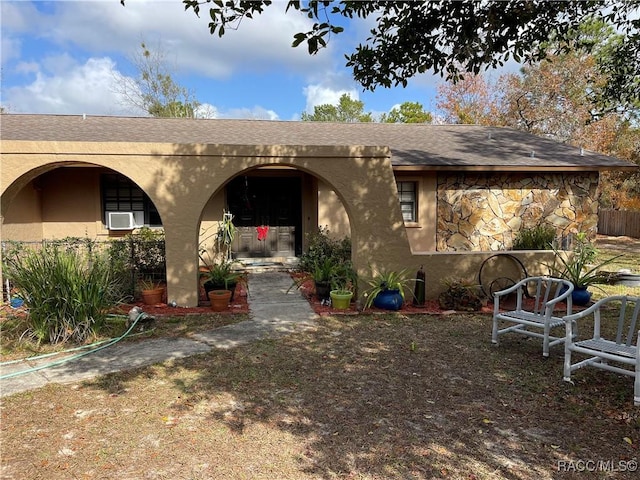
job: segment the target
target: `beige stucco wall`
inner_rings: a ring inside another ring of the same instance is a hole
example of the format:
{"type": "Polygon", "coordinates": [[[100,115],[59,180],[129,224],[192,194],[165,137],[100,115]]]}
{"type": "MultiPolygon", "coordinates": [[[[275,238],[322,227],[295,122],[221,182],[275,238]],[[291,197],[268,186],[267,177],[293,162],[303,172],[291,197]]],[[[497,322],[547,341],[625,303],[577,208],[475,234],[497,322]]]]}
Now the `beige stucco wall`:
{"type": "Polygon", "coordinates": [[[396,173],[396,181],[411,181],[416,182],[418,194],[417,203],[418,212],[417,215],[417,222],[405,223],[412,252],[416,253],[425,252],[434,252],[436,249],[436,229],[437,223],[436,219],[437,207],[437,176],[435,172],[422,172],[418,174],[396,173]]]}
{"type": "MultiPolygon", "coordinates": [[[[409,241],[411,251],[415,253],[426,252],[432,252],[436,250],[437,177],[436,172],[422,172],[413,174],[395,173],[396,181],[416,181],[418,196],[417,200],[418,216],[417,222],[405,223],[407,237],[409,241]]],[[[349,223],[345,208],[336,193],[322,182],[318,182],[318,225],[329,229],[329,234],[335,238],[342,238],[350,235],[349,223]]]]}
{"type": "Polygon", "coordinates": [[[32,181],[19,191],[4,216],[1,228],[2,238],[9,239],[16,241],[41,241],[43,238],[43,233],[41,199],[41,186],[32,181]]]}
{"type": "MultiPolygon", "coordinates": [[[[419,267],[423,266],[426,276],[426,296],[430,299],[436,299],[440,293],[446,290],[446,286],[444,282],[448,279],[462,280],[466,283],[479,285],[479,273],[484,261],[496,254],[498,252],[433,252],[415,254],[410,257],[410,261],[405,263],[405,267],[417,271],[419,267]]],[[[511,251],[506,253],[514,256],[523,262],[529,275],[550,274],[545,265],[553,262],[554,251],[511,251]]],[[[485,269],[486,275],[483,275],[483,282],[488,289],[491,280],[500,277],[504,277],[516,280],[522,279],[522,271],[516,263],[507,259],[502,258],[495,263],[492,259],[485,269]]]]}
{"type": "MultiPolygon", "coordinates": [[[[473,282],[483,261],[495,252],[435,253],[437,187],[435,173],[403,175],[419,182],[418,223],[405,227],[399,207],[396,184],[388,149],[369,147],[260,146],[216,145],[174,145],[134,143],[89,143],[4,141],[2,145],[2,167],[0,185],[3,226],[0,239],[24,239],[31,235],[47,238],[74,235],[99,236],[109,234],[96,219],[100,217],[99,195],[94,192],[99,187],[97,166],[121,173],[145,190],[159,211],[165,229],[168,289],[168,296],[182,305],[193,306],[198,302],[198,251],[202,230],[219,220],[224,203],[223,186],[236,175],[269,166],[290,167],[303,173],[303,229],[307,232],[314,230],[330,217],[351,235],[354,265],[363,279],[369,274],[369,265],[376,269],[408,268],[415,271],[423,264],[427,277],[427,296],[434,299],[444,288],[443,279],[458,278],[473,282]],[[82,220],[71,227],[65,212],[78,213],[82,220]],[[330,202],[336,211],[325,210],[318,205],[319,199],[330,202]],[[82,166],[76,170],[65,166],[82,166]],[[82,198],[93,199],[83,203],[82,198]]],[[[550,252],[512,252],[524,260],[533,274],[550,252]]]]}
{"type": "Polygon", "coordinates": [[[222,219],[225,206],[226,205],[224,191],[221,191],[211,197],[204,207],[199,232],[198,251],[204,251],[200,254],[208,264],[214,259],[216,259],[215,236],[219,223],[222,219]]]}
{"type": "Polygon", "coordinates": [[[95,168],[80,169],[74,168],[60,168],[47,173],[39,177],[38,181],[42,189],[42,207],[43,239],[57,239],[69,236],[95,238],[99,235],[107,235],[100,220],[101,216],[99,173],[101,169],[95,168]]]}
{"type": "Polygon", "coordinates": [[[330,236],[337,239],[343,238],[351,235],[348,216],[344,207],[338,195],[327,185],[324,182],[318,181],[318,225],[322,227],[326,227],[329,231],[330,236]]]}
{"type": "MultiPolygon", "coordinates": [[[[6,215],[11,204],[25,185],[46,172],[73,165],[98,165],[121,173],[143,188],[159,211],[165,230],[168,289],[168,296],[183,305],[197,305],[198,287],[198,249],[201,221],[207,210],[211,198],[221,191],[225,183],[239,173],[268,165],[288,166],[307,173],[330,186],[340,198],[349,217],[355,267],[362,273],[366,273],[368,265],[396,268],[411,255],[397,200],[395,182],[388,149],[375,147],[252,146],[198,145],[165,145],[138,143],[94,143],[5,141],[2,146],[3,166],[1,175],[2,215],[6,215]]],[[[68,205],[68,199],[59,191],[61,204],[68,205]]],[[[307,229],[313,219],[308,214],[304,225],[307,229]]]]}

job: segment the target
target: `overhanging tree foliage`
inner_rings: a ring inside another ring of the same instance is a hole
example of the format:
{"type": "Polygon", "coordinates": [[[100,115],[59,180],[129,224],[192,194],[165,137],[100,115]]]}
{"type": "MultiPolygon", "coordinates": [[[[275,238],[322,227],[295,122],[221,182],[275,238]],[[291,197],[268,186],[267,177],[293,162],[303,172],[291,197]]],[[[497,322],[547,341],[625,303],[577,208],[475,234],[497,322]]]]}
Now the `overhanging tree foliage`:
{"type": "MultiPolygon", "coordinates": [[[[621,35],[621,40],[609,58],[609,82],[604,93],[614,99],[637,97],[640,86],[640,0],[543,1],[539,0],[478,1],[474,0],[452,1],[448,0],[418,1],[291,0],[286,3],[286,12],[294,11],[315,21],[310,31],[294,34],[293,47],[306,42],[309,53],[314,54],[327,45],[330,36],[343,32],[344,19],[375,17],[375,23],[366,42],[356,47],[355,52],[346,55],[347,65],[352,68],[354,78],[366,89],[374,90],[378,86],[406,85],[408,79],[417,74],[430,71],[456,81],[465,72],[479,73],[483,69],[501,66],[512,57],[517,61],[536,61],[545,57],[549,47],[548,40],[555,39],[555,45],[561,45],[586,17],[593,17],[613,26],[621,35]]],[[[186,10],[190,9],[198,15],[202,5],[209,5],[210,32],[221,37],[230,29],[236,29],[243,20],[261,14],[272,4],[272,0],[182,0],[186,10]]]]}

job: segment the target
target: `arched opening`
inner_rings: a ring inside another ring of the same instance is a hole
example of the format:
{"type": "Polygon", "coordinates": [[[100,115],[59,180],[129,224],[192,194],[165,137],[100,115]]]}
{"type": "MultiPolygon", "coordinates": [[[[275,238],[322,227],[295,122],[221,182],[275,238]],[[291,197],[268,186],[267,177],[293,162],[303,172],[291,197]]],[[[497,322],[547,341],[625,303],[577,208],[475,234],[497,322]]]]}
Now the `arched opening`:
{"type": "Polygon", "coordinates": [[[164,239],[160,235],[127,237],[127,234],[139,232],[140,227],[150,227],[156,233],[163,233],[161,217],[154,203],[142,188],[127,176],[106,167],[89,163],[65,162],[45,165],[25,173],[10,184],[2,196],[3,209],[2,230],[2,242],[21,242],[31,248],[41,248],[42,244],[54,241],[76,248],[82,248],[95,252],[99,251],[108,255],[111,263],[119,265],[118,275],[120,279],[123,296],[135,296],[140,279],[161,283],[166,282],[166,269],[164,239]]]}
{"type": "Polygon", "coordinates": [[[3,240],[36,241],[59,239],[67,237],[80,237],[101,240],[122,236],[142,227],[161,228],[162,220],[156,206],[143,189],[128,177],[108,168],[87,163],[52,165],[44,171],[32,172],[15,181],[3,195],[3,240]]]}
{"type": "Polygon", "coordinates": [[[264,262],[290,263],[302,254],[306,247],[306,234],[317,230],[319,226],[327,226],[331,232],[341,237],[350,235],[350,224],[343,203],[328,183],[312,174],[291,166],[271,165],[246,170],[231,179],[217,192],[211,196],[202,213],[200,229],[200,246],[206,249],[213,248],[212,236],[222,218],[223,210],[232,213],[237,231],[232,246],[233,258],[242,263],[249,263],[253,260],[264,262]]]}

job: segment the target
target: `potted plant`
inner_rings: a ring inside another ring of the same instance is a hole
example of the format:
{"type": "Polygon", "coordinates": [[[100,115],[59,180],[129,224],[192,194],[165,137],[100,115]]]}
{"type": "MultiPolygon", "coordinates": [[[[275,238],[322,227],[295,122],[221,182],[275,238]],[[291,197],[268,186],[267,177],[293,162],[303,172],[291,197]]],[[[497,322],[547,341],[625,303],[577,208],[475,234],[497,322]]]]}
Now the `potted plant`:
{"type": "Polygon", "coordinates": [[[143,300],[146,305],[155,305],[161,303],[163,299],[165,290],[161,283],[157,282],[150,278],[145,278],[140,281],[141,295],[142,293],[143,300]]]}
{"type": "Polygon", "coordinates": [[[385,271],[376,273],[367,281],[369,288],[365,293],[365,299],[364,308],[375,307],[388,310],[399,310],[404,303],[404,289],[408,286],[411,281],[418,280],[412,278],[408,269],[404,269],[399,271],[385,271]]]}
{"type": "Polygon", "coordinates": [[[334,265],[331,276],[331,286],[330,295],[332,307],[336,309],[348,309],[355,292],[357,281],[357,275],[350,262],[348,262],[338,265],[334,265]]]}
{"type": "Polygon", "coordinates": [[[335,309],[343,310],[349,308],[351,301],[353,297],[353,292],[345,287],[337,287],[330,291],[331,306],[335,309]]]}
{"type": "Polygon", "coordinates": [[[227,309],[232,298],[232,292],[227,289],[216,289],[208,292],[207,294],[210,301],[211,309],[215,311],[223,311],[227,309]]]}
{"type": "Polygon", "coordinates": [[[579,233],[576,237],[576,242],[570,253],[565,257],[554,245],[555,258],[560,264],[547,265],[550,269],[551,275],[568,280],[573,283],[574,287],[572,294],[572,300],[574,304],[581,306],[588,304],[591,298],[591,293],[588,289],[591,285],[601,283],[607,283],[607,275],[599,271],[603,266],[613,262],[623,255],[616,256],[603,262],[596,263],[598,252],[596,248],[586,238],[585,233],[579,233]]]}
{"type": "Polygon", "coordinates": [[[332,289],[332,280],[336,273],[336,264],[331,258],[326,258],[322,261],[319,261],[315,264],[311,275],[313,280],[316,294],[320,300],[328,300],[330,297],[330,292],[332,289]]]}
{"type": "Polygon", "coordinates": [[[208,296],[211,291],[218,290],[230,290],[230,301],[233,301],[236,287],[241,274],[238,272],[233,271],[231,262],[222,261],[224,262],[211,265],[202,274],[205,279],[203,286],[208,296]]]}

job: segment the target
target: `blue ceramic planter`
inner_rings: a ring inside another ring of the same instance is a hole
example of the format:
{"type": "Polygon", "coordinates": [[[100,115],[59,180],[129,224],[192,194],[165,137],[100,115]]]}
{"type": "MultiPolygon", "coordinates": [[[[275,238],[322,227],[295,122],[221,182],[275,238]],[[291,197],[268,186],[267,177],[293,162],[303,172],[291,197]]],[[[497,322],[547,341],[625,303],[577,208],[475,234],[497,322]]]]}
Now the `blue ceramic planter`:
{"type": "Polygon", "coordinates": [[[572,301],[574,305],[583,306],[587,305],[591,299],[591,293],[584,287],[575,287],[572,293],[572,301]]]}
{"type": "MultiPolygon", "coordinates": [[[[579,306],[585,306],[590,302],[592,293],[587,290],[587,287],[574,287],[572,294],[572,304],[579,306]]],[[[563,287],[560,292],[561,294],[566,292],[567,288],[563,287]]]]}
{"type": "Polygon", "coordinates": [[[404,300],[399,290],[386,290],[379,293],[373,301],[373,305],[377,308],[388,310],[398,310],[402,307],[404,300]]]}

